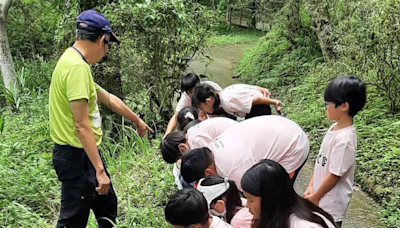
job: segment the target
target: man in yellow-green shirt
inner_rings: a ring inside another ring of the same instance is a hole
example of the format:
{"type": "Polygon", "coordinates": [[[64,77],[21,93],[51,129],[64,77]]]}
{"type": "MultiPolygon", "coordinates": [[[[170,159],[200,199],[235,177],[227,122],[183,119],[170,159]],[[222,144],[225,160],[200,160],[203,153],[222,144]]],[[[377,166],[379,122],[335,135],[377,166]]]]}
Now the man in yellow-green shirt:
{"type": "Polygon", "coordinates": [[[54,70],[50,88],[49,103],[50,131],[51,137],[55,144],[53,151],[53,164],[59,180],[62,182],[61,195],[61,209],[57,227],[86,227],[90,210],[92,209],[98,222],[99,227],[112,227],[111,221],[115,223],[117,212],[117,199],[108,174],[100,157],[98,147],[102,141],[101,117],[97,103],[99,101],[118,114],[132,121],[135,125],[139,135],[144,136],[147,130],[152,132],[151,128],[125,105],[119,98],[107,92],[94,82],[89,65],[100,61],[110,47],[111,42],[119,42],[112,30],[110,23],[103,15],[93,10],[86,10],[77,17],[76,40],[72,47],[68,48],[60,58],[54,70]]]}

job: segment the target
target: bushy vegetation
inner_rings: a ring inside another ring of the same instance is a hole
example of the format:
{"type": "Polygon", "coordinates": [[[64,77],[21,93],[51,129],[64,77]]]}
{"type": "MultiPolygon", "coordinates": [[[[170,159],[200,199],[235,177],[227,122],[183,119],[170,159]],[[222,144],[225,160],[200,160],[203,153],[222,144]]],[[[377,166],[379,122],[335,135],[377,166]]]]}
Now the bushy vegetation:
{"type": "MultiPolygon", "coordinates": [[[[54,66],[53,62],[36,62],[23,65],[26,84],[19,96],[21,103],[19,110],[15,113],[10,109],[1,109],[4,117],[4,128],[0,132],[1,141],[0,146],[0,208],[0,227],[54,227],[59,212],[60,198],[60,184],[54,171],[51,159],[53,144],[50,138],[48,122],[48,91],[34,88],[46,87],[50,85],[28,84],[37,74],[50,75],[54,66]],[[39,72],[37,65],[41,66],[39,72]]],[[[157,153],[158,140],[149,141],[145,138],[138,137],[130,125],[124,122],[118,128],[117,137],[108,132],[104,142],[100,149],[104,158],[119,200],[119,208],[118,227],[168,227],[164,219],[163,209],[168,197],[174,189],[173,185],[174,181],[170,171],[171,167],[167,165],[157,153]]],[[[98,227],[93,216],[91,216],[88,227],[98,227]]]]}
{"type": "Polygon", "coordinates": [[[336,1],[331,13],[331,19],[335,44],[335,59],[328,61],[324,60],[317,35],[313,29],[310,14],[304,6],[300,7],[301,23],[302,31],[295,34],[291,33],[286,20],[287,8],[281,9],[279,18],[275,18],[274,26],[243,59],[238,70],[243,80],[270,88],[274,96],[281,97],[286,105],[285,110],[290,118],[296,121],[310,133],[313,157],[317,154],[323,137],[330,124],[326,117],[323,100],[323,93],[326,86],[333,78],[346,74],[352,74],[361,78],[368,83],[368,101],[364,109],[355,119],[358,135],[358,148],[356,161],[356,182],[382,205],[384,209],[382,213],[385,222],[391,227],[400,227],[400,197],[398,172],[400,168],[400,140],[399,120],[400,116],[397,108],[400,83],[398,67],[399,45],[399,10],[398,1],[357,1],[350,3],[346,1],[336,1]]]}
{"type": "MultiPolygon", "coordinates": [[[[0,227],[54,227],[58,215],[60,203],[60,184],[52,167],[51,156],[53,144],[49,137],[48,114],[48,91],[52,71],[59,56],[73,41],[74,20],[79,11],[85,7],[85,2],[97,2],[96,9],[103,12],[111,19],[113,27],[122,41],[121,47],[113,46],[105,61],[93,66],[96,81],[125,100],[129,107],[137,113],[159,133],[163,133],[166,119],[171,116],[174,93],[179,86],[178,80],[195,52],[207,45],[222,45],[252,42],[258,42],[245,56],[237,70],[243,81],[268,87],[274,96],[280,97],[285,103],[285,112],[309,132],[312,144],[312,156],[316,154],[326,130],[330,124],[326,119],[323,100],[323,90],[330,80],[344,73],[353,74],[368,82],[368,102],[365,109],[354,119],[359,135],[356,174],[356,182],[384,207],[383,216],[390,227],[400,227],[400,180],[397,175],[400,169],[399,90],[399,79],[400,3],[395,0],[344,1],[338,0],[331,4],[326,0],[319,1],[305,0],[299,7],[299,26],[294,28],[290,22],[298,1],[291,0],[279,2],[267,1],[259,9],[268,11],[264,18],[268,32],[261,38],[261,32],[222,25],[215,26],[215,21],[225,21],[224,12],[226,1],[215,1],[216,12],[194,1],[175,0],[157,1],[128,0],[120,1],[35,1],[15,0],[10,11],[8,23],[9,40],[16,67],[20,91],[7,90],[0,86],[0,181],[0,227]],[[332,59],[327,58],[321,48],[321,35],[315,27],[320,21],[318,7],[325,4],[328,8],[330,31],[329,41],[333,43],[332,59]]],[[[106,126],[105,139],[101,148],[119,200],[118,227],[168,227],[163,217],[163,208],[171,192],[175,191],[170,169],[156,153],[159,139],[151,141],[136,136],[130,123],[112,120],[109,116],[104,116],[109,120],[106,126]]],[[[251,5],[252,1],[231,1],[231,6],[237,10],[251,5]]],[[[96,227],[95,218],[91,216],[87,227],[96,227]]]]}

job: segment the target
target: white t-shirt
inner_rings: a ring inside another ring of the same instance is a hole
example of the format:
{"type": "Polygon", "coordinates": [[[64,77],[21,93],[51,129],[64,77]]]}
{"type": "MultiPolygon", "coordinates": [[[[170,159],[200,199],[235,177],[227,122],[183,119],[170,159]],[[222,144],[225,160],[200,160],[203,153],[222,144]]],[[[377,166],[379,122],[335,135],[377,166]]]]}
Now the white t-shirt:
{"type": "MultiPolygon", "coordinates": [[[[292,214],[291,214],[289,218],[290,222],[290,228],[322,228],[322,226],[316,223],[309,222],[309,221],[298,218],[296,215],[292,214]]],[[[331,228],[335,228],[335,225],[330,222],[327,218],[320,214],[315,212],[315,213],[323,219],[328,227],[331,228]]]]}
{"type": "Polygon", "coordinates": [[[189,147],[192,149],[204,147],[208,145],[211,141],[222,133],[227,129],[239,123],[231,119],[223,117],[215,117],[213,118],[207,119],[192,127],[188,129],[187,135],[189,147]]]}
{"type": "Polygon", "coordinates": [[[329,129],[322,142],[315,165],[313,179],[313,192],[315,192],[321,185],[324,180],[330,173],[340,177],[338,183],[327,193],[321,198],[318,206],[333,216],[335,222],[339,222],[343,220],[346,211],[350,202],[352,194],[354,181],[355,159],[355,154],[357,147],[357,141],[356,128],[352,125],[348,127],[333,131],[331,130],[338,123],[334,123],[329,129]]]}
{"type": "Polygon", "coordinates": [[[215,216],[212,216],[213,219],[211,224],[210,224],[209,228],[231,228],[233,227],[219,218],[215,216]]]}
{"type": "MultiPolygon", "coordinates": [[[[176,109],[175,111],[178,112],[184,108],[185,107],[192,106],[191,101],[191,97],[188,96],[186,92],[184,92],[181,97],[177,104],[176,109]]],[[[207,84],[211,86],[216,92],[219,92],[223,90],[219,85],[214,82],[210,81],[202,81],[201,83],[207,84]]]]}
{"type": "Polygon", "coordinates": [[[309,150],[309,141],[307,136],[303,130],[294,122],[286,118],[279,116],[259,116],[244,121],[231,127],[211,142],[208,146],[213,153],[218,175],[234,180],[239,190],[242,190],[240,183],[243,174],[256,163],[263,159],[269,159],[277,162],[283,166],[289,174],[293,172],[301,166],[307,158],[309,150]]]}
{"type": "Polygon", "coordinates": [[[253,99],[255,97],[263,97],[263,94],[255,86],[244,84],[235,84],[225,88],[224,90],[220,92],[220,106],[228,113],[235,116],[240,117],[245,117],[251,111],[253,99]]]}

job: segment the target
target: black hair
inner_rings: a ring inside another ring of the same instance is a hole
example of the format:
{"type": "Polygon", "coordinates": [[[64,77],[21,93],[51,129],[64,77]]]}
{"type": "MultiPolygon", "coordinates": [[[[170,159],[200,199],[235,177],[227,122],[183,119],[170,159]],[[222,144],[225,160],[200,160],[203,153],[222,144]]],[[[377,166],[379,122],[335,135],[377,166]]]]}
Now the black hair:
{"type": "Polygon", "coordinates": [[[160,147],[163,159],[168,163],[171,164],[175,163],[176,161],[182,157],[182,154],[178,147],[179,144],[184,143],[187,141],[185,135],[186,133],[182,131],[176,131],[168,134],[165,138],[161,140],[160,147]]]}
{"type": "Polygon", "coordinates": [[[198,112],[196,108],[192,107],[184,107],[184,108],[180,110],[177,116],[178,123],[179,127],[179,130],[184,130],[185,126],[192,121],[198,119],[198,112]],[[193,115],[194,119],[186,116],[189,112],[193,115]]]}
{"type": "Polygon", "coordinates": [[[188,91],[192,89],[196,86],[196,84],[200,83],[200,79],[199,76],[194,73],[188,73],[188,74],[182,77],[181,82],[181,91],[188,91]]]}
{"type": "Polygon", "coordinates": [[[206,147],[201,147],[203,148],[198,148],[190,150],[184,153],[183,158],[182,156],[181,170],[181,174],[185,181],[190,183],[191,182],[197,181],[205,176],[204,171],[213,163],[213,159],[212,152],[206,147]]]}
{"type": "Polygon", "coordinates": [[[334,102],[337,107],[346,102],[349,104],[349,113],[348,111],[349,116],[354,117],[364,106],[366,102],[366,86],[364,82],[358,78],[354,76],[348,75],[343,76],[333,80],[329,83],[325,90],[324,96],[324,100],[328,102],[334,102]]]}
{"type": "MultiPolygon", "coordinates": [[[[236,212],[236,208],[239,207],[243,207],[239,191],[234,181],[230,180],[228,180],[228,181],[230,185],[229,189],[224,193],[216,198],[210,203],[213,204],[225,197],[226,201],[225,206],[226,204],[226,219],[229,224],[236,212]]],[[[223,177],[215,175],[211,175],[213,176],[208,176],[204,178],[204,179],[201,183],[202,186],[211,186],[219,184],[224,182],[225,180],[223,177]]]]}
{"type": "Polygon", "coordinates": [[[275,227],[286,228],[290,228],[290,223],[289,218],[292,213],[299,218],[314,223],[318,224],[325,228],[329,228],[328,227],[324,220],[314,212],[318,213],[325,217],[334,224],[333,219],[330,215],[317,206],[305,199],[301,197],[294,191],[291,179],[285,169],[275,161],[264,159],[246,171],[241,180],[241,185],[244,191],[261,198],[261,207],[260,215],[253,225],[253,228],[271,228],[275,227]]]}
{"type": "Polygon", "coordinates": [[[83,30],[77,29],[75,39],[78,40],[87,40],[94,43],[95,42],[103,35],[95,33],[88,32],[85,30],[83,30]]]}
{"type": "Polygon", "coordinates": [[[185,132],[189,131],[187,130],[194,126],[200,123],[202,121],[196,120],[194,120],[190,122],[184,127],[183,131],[185,132]]]}
{"type": "Polygon", "coordinates": [[[213,87],[207,84],[203,83],[200,83],[196,85],[192,96],[192,106],[198,109],[201,103],[205,103],[207,98],[212,97],[215,99],[214,106],[213,104],[213,109],[215,110],[219,107],[220,103],[220,99],[218,94],[216,92],[213,87]]]}
{"type": "Polygon", "coordinates": [[[171,224],[185,227],[196,224],[204,224],[209,220],[208,206],[206,200],[203,195],[200,191],[193,189],[188,188],[177,191],[177,193],[171,196],[165,208],[165,217],[167,221],[171,224]]]}

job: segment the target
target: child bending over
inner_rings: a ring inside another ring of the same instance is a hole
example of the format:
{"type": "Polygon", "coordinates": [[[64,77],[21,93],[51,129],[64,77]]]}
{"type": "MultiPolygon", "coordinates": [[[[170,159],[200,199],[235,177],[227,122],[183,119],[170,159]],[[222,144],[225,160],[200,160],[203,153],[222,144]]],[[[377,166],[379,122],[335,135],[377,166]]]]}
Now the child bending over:
{"type": "Polygon", "coordinates": [[[209,214],[207,202],[202,193],[194,189],[181,189],[176,194],[171,197],[165,208],[165,217],[168,222],[175,228],[184,228],[188,227],[193,228],[232,228],[231,226],[215,216],[212,216],[209,214]]]}

